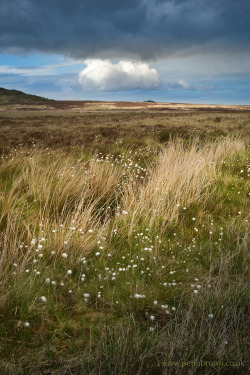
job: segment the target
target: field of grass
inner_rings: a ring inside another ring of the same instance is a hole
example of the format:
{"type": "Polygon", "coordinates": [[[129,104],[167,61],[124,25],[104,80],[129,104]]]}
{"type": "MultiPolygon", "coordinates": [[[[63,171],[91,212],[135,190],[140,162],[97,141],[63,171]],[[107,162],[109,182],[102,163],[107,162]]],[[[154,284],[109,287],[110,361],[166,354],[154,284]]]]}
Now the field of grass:
{"type": "Polygon", "coordinates": [[[60,375],[219,374],[248,374],[247,356],[249,352],[247,326],[249,319],[249,257],[248,253],[249,205],[249,137],[250,111],[171,111],[127,110],[78,113],[69,111],[25,111],[11,110],[2,112],[0,118],[1,159],[0,166],[0,337],[0,374],[7,375],[60,375]]]}

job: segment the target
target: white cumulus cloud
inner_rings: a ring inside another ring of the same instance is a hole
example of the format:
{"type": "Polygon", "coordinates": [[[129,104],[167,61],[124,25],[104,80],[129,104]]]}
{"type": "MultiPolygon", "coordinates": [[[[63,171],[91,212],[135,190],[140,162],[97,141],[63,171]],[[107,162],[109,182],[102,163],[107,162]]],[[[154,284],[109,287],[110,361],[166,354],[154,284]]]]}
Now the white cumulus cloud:
{"type": "Polygon", "coordinates": [[[125,61],[120,61],[116,63],[112,63],[110,60],[88,59],[83,62],[87,65],[79,74],[79,82],[84,88],[89,90],[110,91],[137,90],[135,89],[153,89],[160,86],[160,79],[157,70],[149,67],[148,63],[125,61]]]}

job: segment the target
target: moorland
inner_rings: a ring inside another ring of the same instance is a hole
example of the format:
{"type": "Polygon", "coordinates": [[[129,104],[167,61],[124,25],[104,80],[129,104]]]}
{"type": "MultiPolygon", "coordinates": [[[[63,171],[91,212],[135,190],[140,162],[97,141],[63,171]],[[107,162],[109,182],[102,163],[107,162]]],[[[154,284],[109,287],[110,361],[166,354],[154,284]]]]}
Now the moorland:
{"type": "Polygon", "coordinates": [[[248,237],[249,225],[249,142],[250,110],[249,106],[226,106],[160,103],[43,101],[38,98],[14,97],[0,99],[0,327],[0,373],[6,375],[75,374],[129,375],[140,374],[248,374],[247,357],[248,351],[247,332],[249,293],[248,285],[249,275],[248,237]]]}

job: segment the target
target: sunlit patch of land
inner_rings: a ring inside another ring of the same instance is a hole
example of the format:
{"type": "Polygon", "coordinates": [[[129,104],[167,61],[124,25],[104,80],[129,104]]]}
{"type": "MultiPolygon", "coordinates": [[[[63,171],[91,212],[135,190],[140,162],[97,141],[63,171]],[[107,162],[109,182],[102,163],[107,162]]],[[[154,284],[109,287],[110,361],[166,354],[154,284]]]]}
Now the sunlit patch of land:
{"type": "MultiPolygon", "coordinates": [[[[202,374],[203,369],[193,366],[180,369],[165,364],[173,361],[217,361],[246,362],[237,372],[247,374],[247,335],[249,258],[247,244],[249,224],[249,135],[250,115],[248,108],[149,103],[130,104],[89,102],[77,103],[54,102],[30,105],[13,104],[0,106],[0,142],[1,152],[0,175],[0,258],[1,374],[202,374]]],[[[218,374],[234,373],[225,365],[215,367],[218,374]]],[[[215,374],[214,366],[207,366],[205,374],[215,374]]]]}
{"type": "Polygon", "coordinates": [[[213,111],[250,111],[250,106],[246,105],[227,105],[205,104],[200,104],[170,103],[164,102],[160,103],[154,102],[133,102],[119,101],[121,102],[103,101],[61,101],[45,100],[41,102],[38,101],[33,98],[28,100],[27,99],[22,102],[18,100],[7,101],[0,96],[0,113],[5,111],[10,112],[14,110],[23,111],[53,111],[53,113],[60,112],[64,112],[69,110],[73,113],[75,112],[79,113],[91,111],[105,111],[109,110],[122,111],[136,111],[140,110],[147,111],[169,111],[173,110],[192,111],[204,111],[208,110],[213,111]]]}

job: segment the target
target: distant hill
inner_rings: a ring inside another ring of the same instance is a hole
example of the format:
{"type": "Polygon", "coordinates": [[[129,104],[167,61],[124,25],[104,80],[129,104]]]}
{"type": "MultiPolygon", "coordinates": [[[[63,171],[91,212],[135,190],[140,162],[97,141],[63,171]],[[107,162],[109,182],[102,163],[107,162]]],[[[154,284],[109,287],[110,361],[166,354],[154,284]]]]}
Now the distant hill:
{"type": "Polygon", "coordinates": [[[5,89],[0,87],[0,103],[1,105],[8,104],[32,104],[51,101],[50,99],[44,98],[39,96],[27,94],[22,92],[23,91],[5,89]]]}

